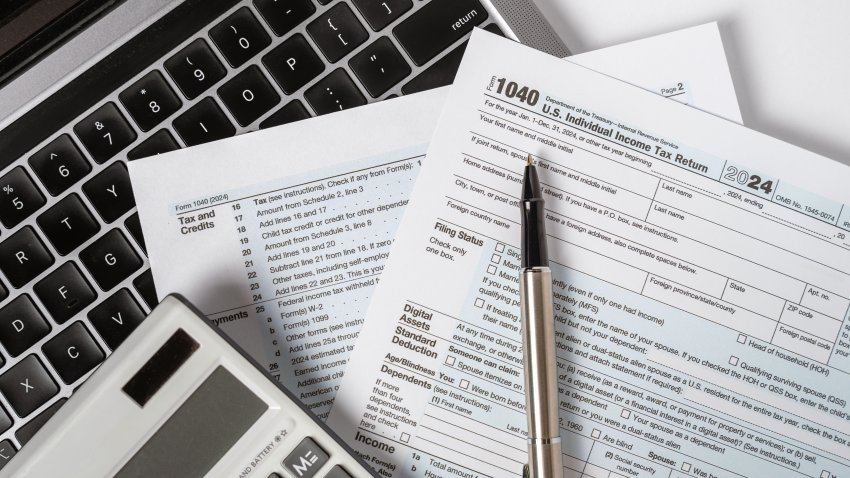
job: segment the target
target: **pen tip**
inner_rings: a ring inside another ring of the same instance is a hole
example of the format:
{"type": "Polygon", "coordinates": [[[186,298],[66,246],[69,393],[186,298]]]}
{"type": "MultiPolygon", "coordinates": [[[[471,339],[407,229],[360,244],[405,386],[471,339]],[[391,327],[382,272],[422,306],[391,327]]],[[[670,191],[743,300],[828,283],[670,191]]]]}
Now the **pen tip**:
{"type": "Polygon", "coordinates": [[[527,162],[527,166],[529,166],[533,165],[533,158],[531,153],[528,154],[527,162]]]}

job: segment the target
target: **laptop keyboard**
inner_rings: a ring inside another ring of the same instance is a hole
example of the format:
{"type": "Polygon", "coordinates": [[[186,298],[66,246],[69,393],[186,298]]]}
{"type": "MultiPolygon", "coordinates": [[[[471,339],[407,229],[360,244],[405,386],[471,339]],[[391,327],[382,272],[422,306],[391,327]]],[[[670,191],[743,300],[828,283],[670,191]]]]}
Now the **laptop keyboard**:
{"type": "Polygon", "coordinates": [[[501,34],[490,13],[478,0],[228,0],[218,1],[186,0],[0,132],[0,258],[0,383],[0,468],[24,444],[104,358],[128,336],[157,301],[125,160],[132,160],[361,105],[451,83],[471,29],[477,25],[501,34]]]}

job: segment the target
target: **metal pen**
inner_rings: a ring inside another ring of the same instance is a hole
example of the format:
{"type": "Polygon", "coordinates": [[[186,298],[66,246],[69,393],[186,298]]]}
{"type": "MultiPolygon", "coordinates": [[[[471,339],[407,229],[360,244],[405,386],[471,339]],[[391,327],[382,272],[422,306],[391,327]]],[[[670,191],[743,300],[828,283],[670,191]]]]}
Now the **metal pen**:
{"type": "Polygon", "coordinates": [[[548,256],[546,243],[544,202],[532,157],[530,153],[524,174],[522,194],[520,204],[522,213],[521,270],[519,279],[525,391],[528,422],[528,464],[524,467],[523,475],[532,478],[561,478],[563,473],[558,412],[558,402],[559,396],[556,371],[552,281],[551,272],[548,266],[548,256]]]}

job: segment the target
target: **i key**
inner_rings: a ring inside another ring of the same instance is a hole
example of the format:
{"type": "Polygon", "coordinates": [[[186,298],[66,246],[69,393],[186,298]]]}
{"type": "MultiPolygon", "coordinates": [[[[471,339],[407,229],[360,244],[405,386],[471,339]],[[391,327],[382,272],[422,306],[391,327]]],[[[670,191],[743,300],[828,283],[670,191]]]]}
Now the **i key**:
{"type": "Polygon", "coordinates": [[[13,169],[0,179],[0,221],[7,228],[11,228],[17,225],[46,203],[45,199],[23,168],[19,166],[13,169]]]}
{"type": "Polygon", "coordinates": [[[97,163],[102,164],[129,145],[136,139],[136,133],[127,122],[114,104],[110,102],[104,105],[86,118],[75,125],[73,129],[75,133],[92,157],[97,163]]]}
{"type": "Polygon", "coordinates": [[[142,131],[149,131],[170,115],[180,109],[182,103],[166,82],[159,71],[153,70],[118,95],[120,100],[142,131]]]}
{"type": "Polygon", "coordinates": [[[176,118],[172,124],[188,147],[232,136],[236,133],[235,128],[218,105],[210,96],[201,100],[187,111],[176,118]]]}
{"type": "Polygon", "coordinates": [[[56,196],[60,194],[91,171],[91,166],[68,135],[63,134],[36,153],[29,160],[30,166],[51,195],[56,196]]]}
{"type": "Polygon", "coordinates": [[[25,417],[37,409],[58,393],[59,389],[44,367],[35,355],[30,355],[10,369],[0,377],[0,390],[19,417],[25,417]]]}
{"type": "Polygon", "coordinates": [[[307,26],[307,31],[322,51],[329,62],[333,63],[342,58],[368,39],[369,35],[357,19],[347,4],[343,3],[338,3],[316,19],[307,26]]]}

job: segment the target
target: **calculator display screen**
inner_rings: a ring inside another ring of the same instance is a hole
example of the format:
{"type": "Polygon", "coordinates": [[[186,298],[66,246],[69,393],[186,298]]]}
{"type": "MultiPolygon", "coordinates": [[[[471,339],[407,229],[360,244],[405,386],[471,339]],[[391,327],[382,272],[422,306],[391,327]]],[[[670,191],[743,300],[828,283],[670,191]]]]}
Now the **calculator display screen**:
{"type": "Polygon", "coordinates": [[[257,420],[269,407],[226,369],[220,365],[186,400],[125,465],[115,476],[119,478],[164,476],[203,477],[257,420]]]}

